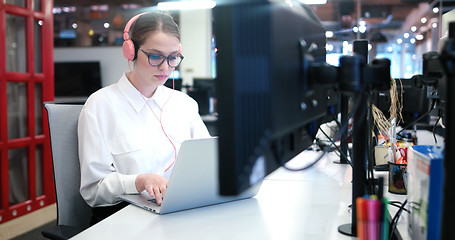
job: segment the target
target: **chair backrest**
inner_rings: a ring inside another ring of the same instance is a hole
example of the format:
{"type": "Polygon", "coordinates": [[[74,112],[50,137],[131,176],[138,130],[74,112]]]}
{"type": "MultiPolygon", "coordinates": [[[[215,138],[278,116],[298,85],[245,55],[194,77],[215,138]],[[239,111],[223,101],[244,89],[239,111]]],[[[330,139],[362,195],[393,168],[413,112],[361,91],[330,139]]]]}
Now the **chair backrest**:
{"type": "Polygon", "coordinates": [[[89,225],[92,213],[91,208],[85,201],[80,194],[80,167],[78,153],[78,141],[77,128],[79,115],[84,104],[80,102],[65,103],[49,102],[45,102],[44,106],[48,114],[50,137],[55,187],[57,204],[57,224],[84,228],[89,227],[89,225]]]}

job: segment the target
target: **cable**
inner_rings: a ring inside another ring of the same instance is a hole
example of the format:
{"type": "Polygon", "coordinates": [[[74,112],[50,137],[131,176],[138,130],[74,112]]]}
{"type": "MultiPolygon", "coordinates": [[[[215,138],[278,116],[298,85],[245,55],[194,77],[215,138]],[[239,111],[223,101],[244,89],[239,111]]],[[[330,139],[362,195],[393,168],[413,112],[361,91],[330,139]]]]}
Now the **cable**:
{"type": "MultiPolygon", "coordinates": [[[[156,115],[151,107],[148,102],[142,94],[141,95],[143,99],[149,108],[155,116],[159,122],[162,130],[164,134],[171,144],[174,150],[174,159],[172,163],[163,171],[166,172],[174,165],[177,157],[177,151],[176,147],[166,132],[162,123],[162,116],[163,110],[165,106],[173,95],[174,91],[172,91],[170,96],[169,97],[166,101],[161,108],[160,116],[159,119],[157,115],[156,115]]],[[[174,85],[174,78],[173,80],[173,87],[174,85]]],[[[134,73],[133,74],[134,76],[134,73]]]]}
{"type": "MultiPolygon", "coordinates": [[[[340,127],[341,129],[341,124],[338,120],[336,115],[332,113],[333,120],[335,121],[339,129],[340,127]]],[[[351,149],[347,148],[347,153],[349,156],[353,156],[352,155],[351,149]]],[[[350,162],[349,161],[347,157],[346,154],[343,154],[343,156],[345,156],[346,161],[350,162]]],[[[341,152],[340,149],[339,151],[341,152]]]]}
{"type": "MultiPolygon", "coordinates": [[[[329,150],[333,149],[333,147],[328,147],[323,150],[323,151],[319,157],[310,164],[304,167],[296,169],[287,167],[283,161],[282,157],[280,156],[279,155],[277,151],[271,151],[275,154],[275,159],[278,163],[282,167],[287,170],[292,171],[303,171],[308,169],[315,165],[316,163],[320,161],[329,150]]],[[[347,128],[349,124],[349,119],[351,119],[354,114],[359,110],[360,106],[360,105],[364,100],[364,98],[363,91],[360,91],[356,94],[361,96],[361,99],[355,103],[353,107],[353,111],[348,116],[346,121],[343,125],[339,130],[335,138],[334,137],[334,141],[339,141],[337,140],[341,138],[341,136],[347,128]]]]}
{"type": "Polygon", "coordinates": [[[398,135],[403,131],[406,129],[407,129],[428,115],[434,108],[436,104],[436,101],[433,101],[433,103],[429,111],[428,111],[421,116],[410,123],[401,129],[397,134],[398,135]]]}
{"type": "MultiPolygon", "coordinates": [[[[402,203],[398,201],[391,201],[390,200],[389,205],[399,208],[400,208],[402,203]]],[[[403,208],[403,210],[409,213],[410,213],[410,210],[405,208],[403,208]]]]}
{"type": "MultiPolygon", "coordinates": [[[[324,131],[322,128],[319,128],[322,133],[327,137],[332,144],[338,151],[341,155],[344,155],[342,156],[346,158],[344,159],[348,159],[348,158],[341,150],[336,144],[333,140],[333,139],[328,136],[324,131]]],[[[351,166],[352,168],[352,164],[351,161],[347,160],[348,162],[351,166]]]]}
{"type": "MultiPolygon", "coordinates": [[[[153,114],[156,117],[160,124],[162,130],[166,138],[168,139],[172,146],[174,150],[174,159],[172,163],[163,171],[166,172],[174,165],[177,157],[177,149],[176,147],[166,132],[162,123],[162,116],[163,110],[165,106],[173,95],[174,91],[173,91],[172,91],[170,96],[169,97],[166,101],[161,108],[160,117],[157,116],[149,104],[145,97],[142,93],[141,94],[138,88],[138,90],[142,98],[153,114]]],[[[128,62],[128,66],[132,75],[131,77],[134,79],[135,79],[135,74],[131,67],[130,62],[129,60],[128,62]]],[[[174,90],[175,84],[174,78],[174,74],[172,74],[173,76],[173,90],[174,90]]]]}
{"type": "Polygon", "coordinates": [[[437,140],[435,130],[436,132],[436,128],[439,122],[442,117],[442,115],[439,115],[439,117],[434,126],[433,127],[432,131],[435,143],[436,146],[437,144],[437,140]]]}
{"type": "Polygon", "coordinates": [[[407,198],[400,207],[398,211],[393,218],[390,224],[389,233],[389,240],[391,240],[393,235],[394,230],[395,231],[399,218],[400,217],[402,212],[404,209],[404,207],[407,203],[407,198]]]}

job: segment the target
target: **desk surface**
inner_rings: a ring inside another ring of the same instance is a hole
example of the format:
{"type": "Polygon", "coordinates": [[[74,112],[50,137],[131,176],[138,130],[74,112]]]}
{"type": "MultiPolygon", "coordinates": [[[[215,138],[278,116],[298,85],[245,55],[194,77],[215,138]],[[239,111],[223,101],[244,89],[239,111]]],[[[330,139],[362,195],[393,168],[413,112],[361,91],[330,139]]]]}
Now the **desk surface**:
{"type": "MultiPolygon", "coordinates": [[[[157,239],[262,239],[357,239],[338,233],[338,226],[351,222],[351,214],[348,207],[352,202],[351,197],[352,189],[351,185],[352,171],[349,165],[336,164],[332,162],[340,159],[336,154],[330,153],[313,167],[304,172],[292,172],[280,168],[266,178],[263,183],[257,196],[254,198],[162,215],[158,215],[134,206],[130,205],[94,226],[77,235],[73,239],[137,239],[144,236],[157,239]]],[[[292,168],[298,168],[312,162],[321,152],[305,151],[286,164],[292,168]]],[[[404,212],[398,223],[399,238],[410,239],[407,230],[407,213],[404,212]]],[[[419,144],[434,144],[433,135],[429,132],[418,132],[419,144]]],[[[389,194],[385,185],[385,197],[402,202],[406,199],[405,195],[389,194]]],[[[392,217],[398,209],[394,207],[388,207],[392,217]]],[[[387,184],[387,172],[374,174],[378,177],[382,173],[387,184]]],[[[438,144],[444,141],[438,136],[438,144]]]]}
{"type": "MultiPolygon", "coordinates": [[[[348,207],[351,203],[351,184],[352,172],[349,165],[334,164],[332,160],[339,159],[333,152],[328,157],[324,158],[311,169],[301,172],[291,172],[281,168],[269,175],[263,183],[257,196],[249,199],[162,215],[158,215],[134,206],[130,205],[94,226],[77,235],[72,239],[137,239],[144,236],[156,239],[287,239],[356,239],[338,233],[338,226],[351,222],[351,214],[348,207]]],[[[298,167],[315,159],[319,152],[304,151],[289,163],[289,167],[298,167]]]]}

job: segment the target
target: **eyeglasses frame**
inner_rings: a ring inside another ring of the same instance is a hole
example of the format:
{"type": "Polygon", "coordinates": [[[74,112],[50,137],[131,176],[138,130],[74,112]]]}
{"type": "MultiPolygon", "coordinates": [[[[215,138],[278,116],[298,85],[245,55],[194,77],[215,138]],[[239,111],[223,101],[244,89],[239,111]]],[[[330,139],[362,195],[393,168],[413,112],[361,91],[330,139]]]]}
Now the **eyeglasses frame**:
{"type": "Polygon", "coordinates": [[[161,54],[155,54],[149,53],[144,50],[141,48],[138,49],[140,50],[147,56],[149,65],[155,67],[160,67],[167,59],[168,66],[172,68],[174,68],[178,67],[181,63],[183,61],[184,57],[182,54],[178,53],[178,55],[181,59],[181,61],[175,66],[171,66],[169,60],[170,62],[170,59],[171,55],[167,56],[165,56],[161,54]],[[163,59],[161,63],[154,65],[150,63],[150,55],[160,55],[163,59]]]}

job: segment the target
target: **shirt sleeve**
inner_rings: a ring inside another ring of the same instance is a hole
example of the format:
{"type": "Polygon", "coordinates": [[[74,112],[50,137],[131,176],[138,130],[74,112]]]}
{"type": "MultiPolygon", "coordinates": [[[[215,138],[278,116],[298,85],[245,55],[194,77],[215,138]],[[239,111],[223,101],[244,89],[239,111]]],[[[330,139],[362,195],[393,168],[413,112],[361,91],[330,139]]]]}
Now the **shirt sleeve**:
{"type": "Polygon", "coordinates": [[[119,201],[118,196],[124,194],[138,193],[134,183],[137,175],[127,175],[118,173],[115,168],[112,156],[107,145],[105,138],[102,133],[97,119],[95,115],[91,113],[84,107],[79,117],[78,130],[78,144],[81,174],[81,184],[80,193],[87,203],[91,206],[107,206],[112,205],[119,201]]]}

